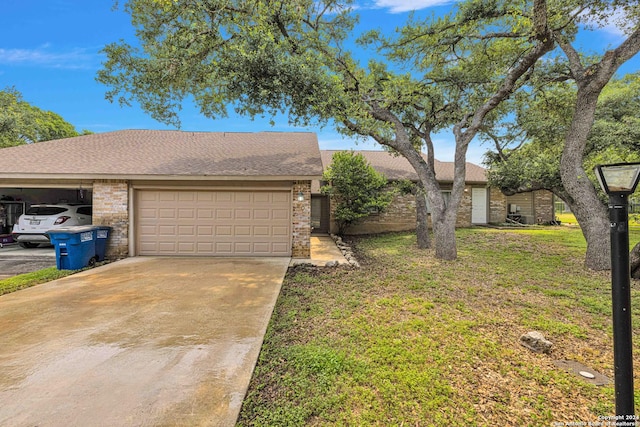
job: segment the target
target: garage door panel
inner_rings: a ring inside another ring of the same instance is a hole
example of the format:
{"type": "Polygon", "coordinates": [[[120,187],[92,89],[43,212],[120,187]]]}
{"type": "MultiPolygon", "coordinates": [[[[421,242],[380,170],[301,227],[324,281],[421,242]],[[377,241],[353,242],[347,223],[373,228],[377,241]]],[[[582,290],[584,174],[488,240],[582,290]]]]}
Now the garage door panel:
{"type": "Polygon", "coordinates": [[[232,230],[233,227],[230,225],[226,225],[222,226],[216,226],[215,229],[215,235],[218,236],[231,236],[233,235],[232,230]]]}
{"type": "Polygon", "coordinates": [[[272,245],[269,243],[256,243],[255,245],[254,243],[253,251],[258,254],[268,254],[272,252],[272,245]]]}
{"type": "Polygon", "coordinates": [[[252,217],[252,212],[250,208],[248,207],[241,207],[243,208],[236,209],[234,213],[235,220],[236,219],[241,219],[239,220],[247,219],[251,219],[252,217]]]}
{"type": "Polygon", "coordinates": [[[176,201],[178,196],[177,192],[159,192],[155,200],[162,202],[176,201]]]}
{"type": "Polygon", "coordinates": [[[191,202],[197,199],[197,193],[193,192],[188,192],[183,191],[179,192],[172,192],[177,195],[176,199],[181,202],[191,202]]]}
{"type": "Polygon", "coordinates": [[[176,209],[174,208],[157,208],[157,218],[160,219],[176,219],[177,217],[176,209]]]}
{"type": "Polygon", "coordinates": [[[272,209],[271,212],[273,221],[274,220],[289,220],[290,210],[286,209],[272,209]]]}
{"type": "Polygon", "coordinates": [[[203,237],[209,237],[214,235],[214,230],[213,226],[209,225],[198,225],[197,228],[197,232],[198,236],[203,237]]]}
{"type": "MultiPolygon", "coordinates": [[[[178,234],[177,226],[173,225],[159,225],[156,227],[155,234],[156,234],[160,236],[174,236],[178,234]]],[[[149,236],[153,236],[154,232],[150,231],[145,235],[149,236]]]]}
{"type": "Polygon", "coordinates": [[[270,236],[270,227],[266,226],[254,226],[253,229],[253,235],[256,236],[264,237],[266,236],[270,236]]]}
{"type": "Polygon", "coordinates": [[[177,215],[179,219],[191,219],[196,218],[196,209],[192,208],[179,208],[178,211],[178,215],[177,215]]]}
{"type": "Polygon", "coordinates": [[[272,198],[273,193],[268,193],[264,192],[266,193],[254,193],[254,203],[270,203],[272,198]]]}
{"type": "Polygon", "coordinates": [[[288,238],[289,234],[289,230],[288,227],[281,227],[275,226],[271,228],[272,234],[272,236],[277,237],[284,237],[288,238]]]}
{"type": "Polygon", "coordinates": [[[141,255],[242,255],[289,256],[291,252],[290,233],[290,208],[291,193],[287,191],[180,191],[144,190],[137,193],[137,246],[141,255]]]}
{"type": "Polygon", "coordinates": [[[232,219],[233,217],[233,210],[229,209],[216,208],[215,211],[215,218],[219,220],[225,220],[232,219]]]}
{"type": "Polygon", "coordinates": [[[232,202],[233,198],[233,193],[231,192],[214,192],[215,196],[214,199],[216,203],[219,203],[232,202]]]}
{"type": "Polygon", "coordinates": [[[197,245],[197,250],[198,252],[211,253],[215,252],[214,244],[212,240],[207,242],[198,242],[197,245]]]}
{"type": "Polygon", "coordinates": [[[288,192],[274,192],[273,194],[272,192],[271,202],[274,203],[290,204],[290,193],[288,192]]]}
{"type": "Polygon", "coordinates": [[[200,219],[213,219],[215,216],[215,212],[214,210],[202,208],[198,208],[197,211],[197,218],[200,219]]]}
{"type": "Polygon", "coordinates": [[[183,241],[178,243],[178,249],[177,249],[180,253],[185,254],[196,253],[196,244],[193,242],[185,242],[183,241]]]}
{"type": "Polygon", "coordinates": [[[240,255],[248,255],[252,254],[252,244],[247,242],[235,242],[234,245],[234,253],[240,255]]]}
{"type": "Polygon", "coordinates": [[[272,244],[271,251],[273,253],[285,253],[289,252],[289,248],[290,246],[288,242],[287,243],[283,242],[277,243],[279,242],[275,242],[272,244]]]}
{"type": "Polygon", "coordinates": [[[157,249],[160,255],[161,254],[168,254],[177,251],[177,244],[176,242],[168,241],[161,241],[157,243],[157,249]]]}
{"type": "Polygon", "coordinates": [[[270,219],[270,210],[268,209],[255,209],[254,212],[254,219],[261,220],[267,219],[266,220],[270,219]]]}
{"type": "Polygon", "coordinates": [[[290,191],[191,191],[144,190],[136,192],[137,244],[139,255],[223,255],[227,256],[242,255],[289,256],[291,251],[290,216],[290,205],[291,195],[290,191]]]}
{"type": "Polygon", "coordinates": [[[237,236],[251,236],[251,226],[247,225],[244,225],[240,226],[235,226],[234,229],[234,235],[237,236]]]}
{"type": "Polygon", "coordinates": [[[158,215],[158,213],[156,209],[141,209],[138,214],[138,217],[142,219],[149,219],[153,220],[157,219],[158,215]]]}
{"type": "Polygon", "coordinates": [[[200,201],[208,202],[215,201],[215,193],[211,192],[210,192],[201,191],[196,193],[197,200],[200,201]]]}
{"type": "Polygon", "coordinates": [[[234,193],[234,199],[236,203],[240,204],[245,203],[250,204],[248,203],[252,203],[252,197],[253,193],[249,192],[238,192],[234,193]]]}
{"type": "Polygon", "coordinates": [[[178,228],[178,235],[181,236],[191,236],[195,237],[197,235],[195,231],[196,230],[196,226],[192,225],[179,225],[178,228]]]}
{"type": "Polygon", "coordinates": [[[223,255],[233,255],[233,247],[232,243],[228,242],[216,242],[215,245],[215,250],[216,254],[223,255]]]}

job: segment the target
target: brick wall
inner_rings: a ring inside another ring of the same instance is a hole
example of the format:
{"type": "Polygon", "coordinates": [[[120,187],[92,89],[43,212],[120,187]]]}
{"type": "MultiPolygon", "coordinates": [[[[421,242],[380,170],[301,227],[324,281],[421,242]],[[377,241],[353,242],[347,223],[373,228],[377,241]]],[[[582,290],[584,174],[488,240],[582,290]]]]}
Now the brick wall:
{"type": "Polygon", "coordinates": [[[465,186],[464,192],[463,192],[458,211],[456,223],[456,227],[471,227],[472,223],[472,191],[470,186],[465,186]]]}
{"type": "Polygon", "coordinates": [[[497,188],[490,188],[490,205],[489,222],[494,224],[499,223],[504,223],[506,218],[507,212],[507,197],[497,188]]]}
{"type": "Polygon", "coordinates": [[[542,224],[552,222],[555,218],[553,200],[553,193],[545,190],[539,190],[534,192],[534,202],[536,223],[542,224]]]}
{"type": "MultiPolygon", "coordinates": [[[[381,212],[373,214],[361,221],[349,227],[346,233],[350,235],[371,234],[384,232],[413,230],[416,226],[416,206],[415,197],[411,194],[402,195],[398,193],[387,208],[381,212]]],[[[337,226],[332,219],[331,228],[331,233],[337,233],[337,226]]]]}
{"type": "MultiPolygon", "coordinates": [[[[403,195],[400,194],[395,196],[391,204],[383,211],[377,214],[374,214],[349,228],[346,233],[350,235],[369,234],[386,232],[415,230],[416,226],[416,209],[415,196],[411,194],[403,195]]],[[[456,227],[471,227],[472,206],[471,187],[466,186],[459,206],[456,227]]],[[[330,233],[337,233],[337,227],[332,216],[330,233]]],[[[430,220],[432,220],[429,215],[429,226],[431,227],[430,220]]]]}
{"type": "Polygon", "coordinates": [[[311,246],[310,242],[311,224],[311,181],[294,181],[292,192],[292,257],[297,258],[310,258],[310,250],[311,246]],[[305,199],[299,202],[298,196],[300,191],[305,199]]]}
{"type": "Polygon", "coordinates": [[[110,180],[96,181],[93,186],[93,225],[104,225],[112,227],[108,243],[106,254],[108,259],[115,259],[128,256],[129,213],[129,189],[127,181],[110,180]]]}

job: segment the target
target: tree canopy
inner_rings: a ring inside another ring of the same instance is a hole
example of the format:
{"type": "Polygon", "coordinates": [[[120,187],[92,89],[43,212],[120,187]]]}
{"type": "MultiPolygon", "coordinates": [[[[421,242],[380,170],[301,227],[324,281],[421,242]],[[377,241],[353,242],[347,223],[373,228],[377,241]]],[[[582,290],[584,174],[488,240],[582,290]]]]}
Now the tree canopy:
{"type": "MultiPolygon", "coordinates": [[[[572,121],[572,107],[575,103],[575,85],[571,82],[562,82],[546,86],[545,90],[537,93],[535,99],[527,99],[515,109],[517,115],[516,120],[520,139],[526,142],[520,146],[504,149],[500,143],[514,142],[510,136],[497,137],[495,151],[487,153],[486,160],[490,184],[509,194],[545,189],[551,191],[564,201],[570,198],[563,186],[560,174],[560,160],[563,148],[563,139],[572,121]]],[[[587,142],[583,166],[594,184],[598,188],[597,182],[592,172],[596,164],[640,161],[640,74],[635,73],[619,78],[614,78],[603,90],[598,100],[595,118],[587,142]]]]}
{"type": "Polygon", "coordinates": [[[0,92],[0,148],[37,142],[71,137],[79,135],[74,126],[66,121],[59,115],[53,112],[42,110],[24,101],[20,92],[13,88],[6,88],[0,92]]]}

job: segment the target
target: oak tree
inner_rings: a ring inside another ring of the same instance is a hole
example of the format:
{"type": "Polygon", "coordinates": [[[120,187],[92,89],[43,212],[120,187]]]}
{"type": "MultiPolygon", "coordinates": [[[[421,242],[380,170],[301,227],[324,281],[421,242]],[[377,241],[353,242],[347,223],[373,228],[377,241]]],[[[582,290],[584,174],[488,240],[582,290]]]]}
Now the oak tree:
{"type": "Polygon", "coordinates": [[[451,14],[437,18],[413,18],[393,36],[373,31],[359,36],[356,47],[351,43],[357,16],[350,0],[261,0],[130,0],[124,5],[137,29],[138,46],[123,41],[104,48],[108,58],[97,79],[109,86],[108,98],[126,104],[136,101],[153,117],[164,122],[179,124],[178,112],[184,99],[191,96],[204,115],[214,118],[225,115],[228,107],[250,116],[286,113],[293,124],[331,123],[344,133],[372,138],[385,147],[405,157],[416,171],[430,205],[436,257],[446,259],[456,258],[455,227],[457,212],[464,191],[467,148],[486,119],[497,110],[501,103],[525,84],[527,74],[539,59],[555,46],[550,26],[572,30],[572,24],[549,14],[547,1],[465,1],[451,14]],[[455,138],[455,173],[450,198],[446,204],[435,173],[433,133],[449,128],[455,138]]]}

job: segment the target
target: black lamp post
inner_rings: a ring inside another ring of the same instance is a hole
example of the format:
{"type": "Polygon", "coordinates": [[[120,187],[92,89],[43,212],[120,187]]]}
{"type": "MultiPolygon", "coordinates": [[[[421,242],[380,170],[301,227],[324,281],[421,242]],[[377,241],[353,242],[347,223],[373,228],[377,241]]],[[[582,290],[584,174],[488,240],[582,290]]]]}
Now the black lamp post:
{"type": "Polygon", "coordinates": [[[598,165],[595,169],[596,174],[602,188],[609,195],[609,207],[611,251],[612,302],[613,312],[614,370],[616,405],[616,415],[622,417],[634,414],[634,398],[632,344],[630,278],[629,255],[628,196],[634,192],[640,177],[640,163],[621,163],[608,165],[598,165]]]}

